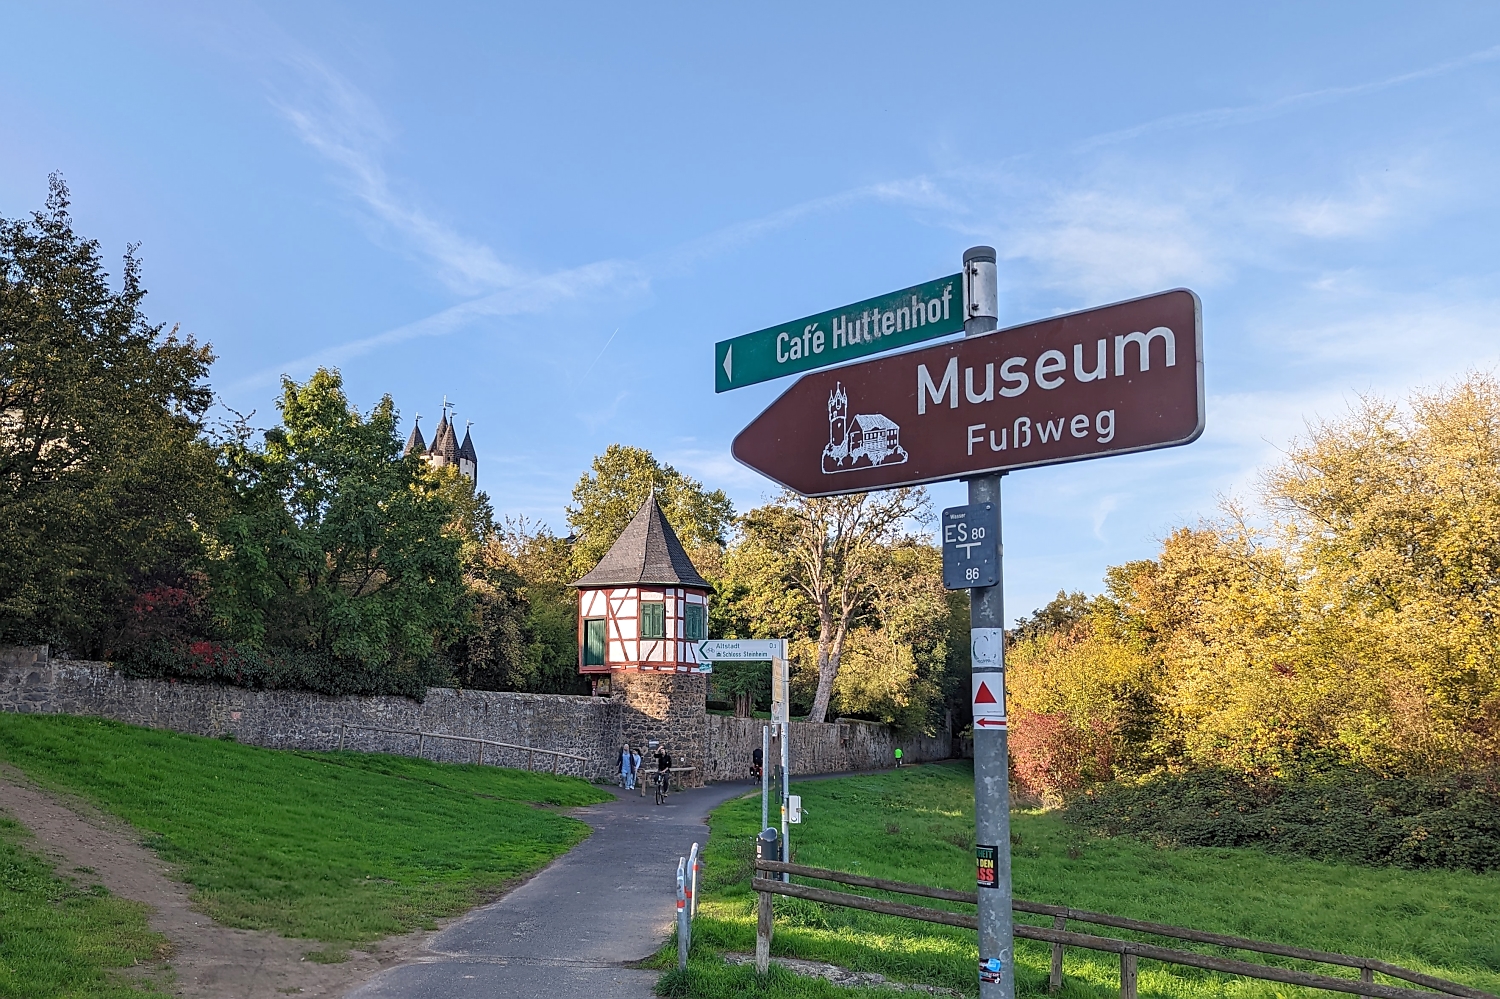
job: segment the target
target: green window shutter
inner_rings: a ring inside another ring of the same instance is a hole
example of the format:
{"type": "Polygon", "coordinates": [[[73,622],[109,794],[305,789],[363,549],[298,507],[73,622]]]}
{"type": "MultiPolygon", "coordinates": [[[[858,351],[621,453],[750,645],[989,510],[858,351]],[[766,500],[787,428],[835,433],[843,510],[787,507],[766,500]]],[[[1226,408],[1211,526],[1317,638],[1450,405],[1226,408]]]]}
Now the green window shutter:
{"type": "Polygon", "coordinates": [[[585,636],[584,665],[605,665],[606,638],[605,619],[587,619],[585,623],[585,636]]]}
{"type": "Polygon", "coordinates": [[[665,606],[663,602],[651,602],[643,601],[640,605],[641,638],[656,639],[665,638],[665,606]]]}
{"type": "Polygon", "coordinates": [[[686,608],[685,621],[685,638],[694,641],[703,641],[707,636],[705,605],[697,604],[687,604],[686,608]]]}

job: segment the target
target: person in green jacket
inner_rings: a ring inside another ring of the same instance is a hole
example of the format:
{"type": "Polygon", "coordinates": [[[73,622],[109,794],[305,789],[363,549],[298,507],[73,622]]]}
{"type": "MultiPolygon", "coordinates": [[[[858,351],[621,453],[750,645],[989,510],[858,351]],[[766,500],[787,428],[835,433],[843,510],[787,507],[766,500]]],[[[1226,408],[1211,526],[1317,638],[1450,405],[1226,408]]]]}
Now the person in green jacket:
{"type": "Polygon", "coordinates": [[[895,763],[896,767],[901,767],[903,762],[903,750],[898,746],[894,749],[895,763]]]}

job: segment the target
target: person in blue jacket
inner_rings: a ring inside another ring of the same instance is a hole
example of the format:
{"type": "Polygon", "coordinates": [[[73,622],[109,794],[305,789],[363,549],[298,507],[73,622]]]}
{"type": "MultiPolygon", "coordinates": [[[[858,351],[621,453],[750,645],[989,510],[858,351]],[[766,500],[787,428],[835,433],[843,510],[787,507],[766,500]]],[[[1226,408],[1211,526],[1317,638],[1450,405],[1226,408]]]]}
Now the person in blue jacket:
{"type": "Polygon", "coordinates": [[[634,789],[636,776],[636,762],[638,758],[633,755],[630,746],[626,743],[622,748],[620,759],[620,771],[625,789],[634,789]]]}

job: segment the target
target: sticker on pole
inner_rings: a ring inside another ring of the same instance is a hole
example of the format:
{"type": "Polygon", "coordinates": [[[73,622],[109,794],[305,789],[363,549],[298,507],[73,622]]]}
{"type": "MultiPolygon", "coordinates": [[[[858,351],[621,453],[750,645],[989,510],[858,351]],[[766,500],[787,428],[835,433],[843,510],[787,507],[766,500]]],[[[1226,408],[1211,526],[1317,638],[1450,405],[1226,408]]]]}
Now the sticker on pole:
{"type": "Polygon", "coordinates": [[[1004,674],[1001,670],[991,672],[975,672],[971,674],[973,723],[976,730],[981,729],[1005,730],[1006,726],[1006,715],[1004,693],[1004,674]]]}
{"type": "Polygon", "coordinates": [[[981,984],[1001,984],[1004,962],[998,958],[981,958],[978,963],[979,979],[981,984]]]}
{"type": "Polygon", "coordinates": [[[979,888],[999,889],[998,879],[997,864],[998,850],[996,846],[980,844],[975,846],[976,860],[976,881],[979,888]]]}

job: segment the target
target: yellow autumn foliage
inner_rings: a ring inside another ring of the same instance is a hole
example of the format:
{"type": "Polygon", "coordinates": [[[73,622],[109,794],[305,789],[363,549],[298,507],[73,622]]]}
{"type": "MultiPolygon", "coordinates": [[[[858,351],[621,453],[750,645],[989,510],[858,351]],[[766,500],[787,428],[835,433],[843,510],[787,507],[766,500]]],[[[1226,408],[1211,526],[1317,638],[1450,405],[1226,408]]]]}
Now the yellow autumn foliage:
{"type": "Polygon", "coordinates": [[[1279,773],[1315,760],[1359,763],[1386,770],[1429,770],[1500,762],[1500,388],[1491,376],[1475,374],[1436,392],[1414,394],[1405,406],[1366,398],[1344,419],[1313,425],[1264,480],[1265,513],[1258,528],[1234,508],[1220,521],[1173,532],[1154,559],[1111,568],[1107,594],[1089,601],[1087,614],[1017,642],[1010,656],[1011,702],[1024,711],[1063,716],[1079,727],[1103,725],[1114,740],[1115,767],[1141,769],[1163,764],[1218,765],[1253,773],[1279,773]]]}

